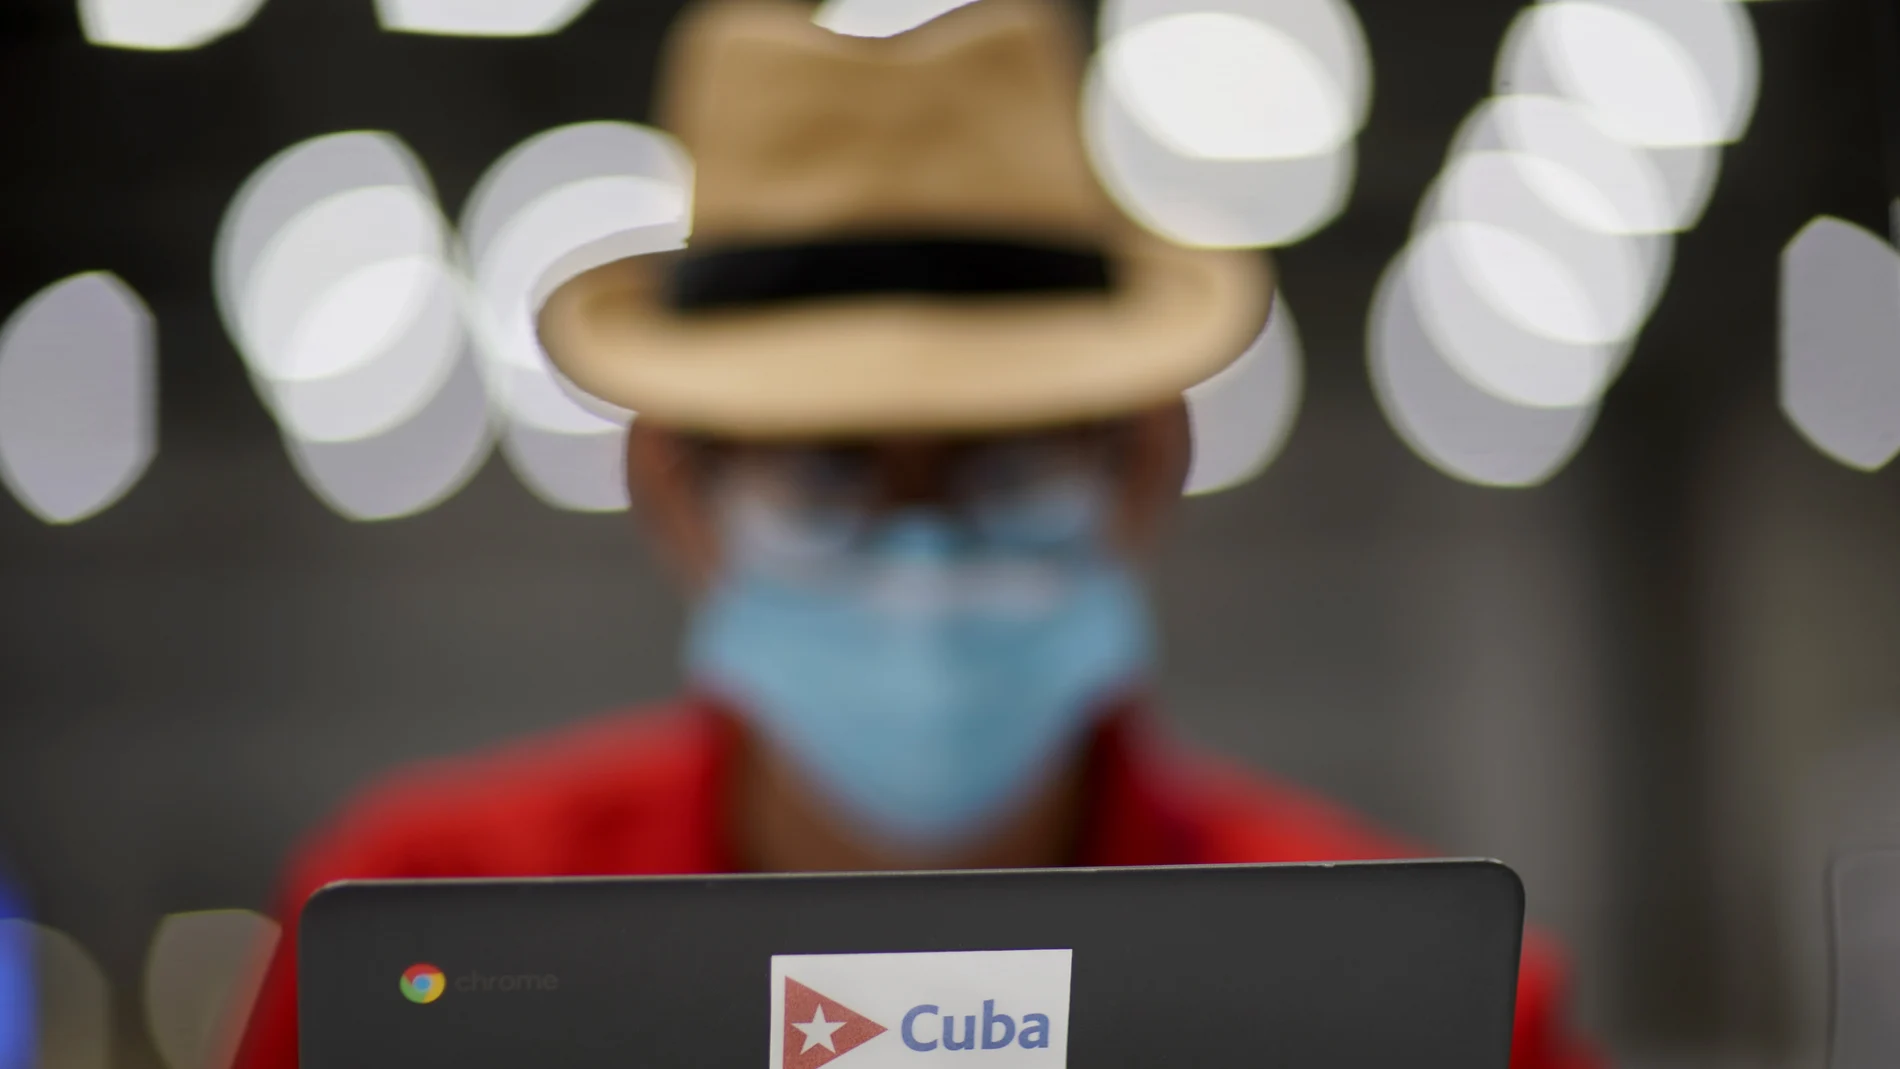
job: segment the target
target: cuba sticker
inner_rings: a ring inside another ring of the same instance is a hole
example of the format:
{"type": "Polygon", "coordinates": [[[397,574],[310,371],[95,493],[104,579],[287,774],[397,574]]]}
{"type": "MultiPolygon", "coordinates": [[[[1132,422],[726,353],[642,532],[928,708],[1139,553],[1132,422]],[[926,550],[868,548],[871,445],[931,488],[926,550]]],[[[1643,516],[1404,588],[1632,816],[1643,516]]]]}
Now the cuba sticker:
{"type": "Polygon", "coordinates": [[[1065,1068],[1072,955],[1071,949],[776,956],[771,959],[771,1044],[769,1069],[814,1069],[844,1058],[838,1069],[1058,1069],[1065,1068]]]}

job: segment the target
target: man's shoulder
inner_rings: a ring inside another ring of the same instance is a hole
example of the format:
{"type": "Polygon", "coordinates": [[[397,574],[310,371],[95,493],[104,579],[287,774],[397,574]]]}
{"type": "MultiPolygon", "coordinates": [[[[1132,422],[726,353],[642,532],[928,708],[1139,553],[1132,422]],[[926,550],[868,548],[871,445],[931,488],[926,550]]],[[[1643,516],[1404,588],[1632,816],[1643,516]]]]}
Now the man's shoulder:
{"type": "MultiPolygon", "coordinates": [[[[1310,791],[1246,771],[1214,757],[1176,750],[1161,762],[1170,806],[1193,840],[1197,863],[1233,863],[1373,860],[1426,856],[1429,852],[1310,791]]],[[[1526,928],[1520,972],[1512,1066],[1516,1069],[1595,1069],[1605,1063],[1600,1054],[1573,1029],[1567,1013],[1567,965],[1561,946],[1538,928],[1526,928]]]]}
{"type": "Polygon", "coordinates": [[[599,718],[489,750],[401,767],[357,795],[305,850],[301,866],[317,884],[343,878],[589,874],[681,870],[703,867],[723,764],[725,726],[712,714],[687,702],[599,718]]]}
{"type": "Polygon", "coordinates": [[[1172,747],[1162,767],[1167,798],[1176,818],[1186,824],[1199,862],[1228,863],[1367,860],[1420,856],[1424,850],[1346,808],[1304,788],[1248,770],[1207,753],[1172,747]]]}

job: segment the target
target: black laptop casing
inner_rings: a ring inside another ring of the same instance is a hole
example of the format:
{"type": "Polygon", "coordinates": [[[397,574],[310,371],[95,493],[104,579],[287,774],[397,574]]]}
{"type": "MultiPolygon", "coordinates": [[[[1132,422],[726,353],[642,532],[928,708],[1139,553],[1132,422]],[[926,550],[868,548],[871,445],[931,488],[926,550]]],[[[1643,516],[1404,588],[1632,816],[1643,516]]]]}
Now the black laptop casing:
{"type": "MultiPolygon", "coordinates": [[[[1522,886],[1513,871],[1492,861],[1417,862],[798,876],[746,876],[340,883],[318,892],[303,912],[299,969],[301,1069],[801,1069],[822,1051],[772,1066],[772,957],[779,955],[1062,949],[1071,952],[1065,1064],[1079,1069],[1270,1066],[1279,1069],[1508,1069],[1523,909],[1522,886]],[[441,971],[440,996],[423,1004],[404,994],[402,976],[417,964],[441,971]]],[[[912,1057],[892,1039],[835,1056],[835,1069],[880,1069],[885,1064],[968,1069],[1026,1064],[1020,1051],[934,1049],[912,1057]]]]}

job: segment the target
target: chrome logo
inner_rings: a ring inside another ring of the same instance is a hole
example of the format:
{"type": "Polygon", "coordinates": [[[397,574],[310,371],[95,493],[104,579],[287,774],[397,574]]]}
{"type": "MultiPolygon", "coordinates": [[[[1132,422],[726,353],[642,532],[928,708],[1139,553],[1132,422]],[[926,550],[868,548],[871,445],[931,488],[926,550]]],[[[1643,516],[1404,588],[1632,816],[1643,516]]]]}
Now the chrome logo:
{"type": "Polygon", "coordinates": [[[402,975],[399,987],[405,997],[414,1003],[431,1003],[442,995],[446,987],[444,975],[440,969],[428,964],[411,965],[402,975]]]}

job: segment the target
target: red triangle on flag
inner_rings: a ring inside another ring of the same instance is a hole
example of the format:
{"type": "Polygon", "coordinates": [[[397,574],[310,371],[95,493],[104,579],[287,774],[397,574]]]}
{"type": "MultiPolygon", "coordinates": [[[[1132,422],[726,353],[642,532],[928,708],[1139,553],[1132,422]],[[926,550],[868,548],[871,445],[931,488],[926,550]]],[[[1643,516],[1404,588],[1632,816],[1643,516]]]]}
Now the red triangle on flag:
{"type": "Polygon", "coordinates": [[[782,1069],[816,1069],[884,1033],[885,1027],[787,976],[784,997],[784,1028],[782,1069]]]}

